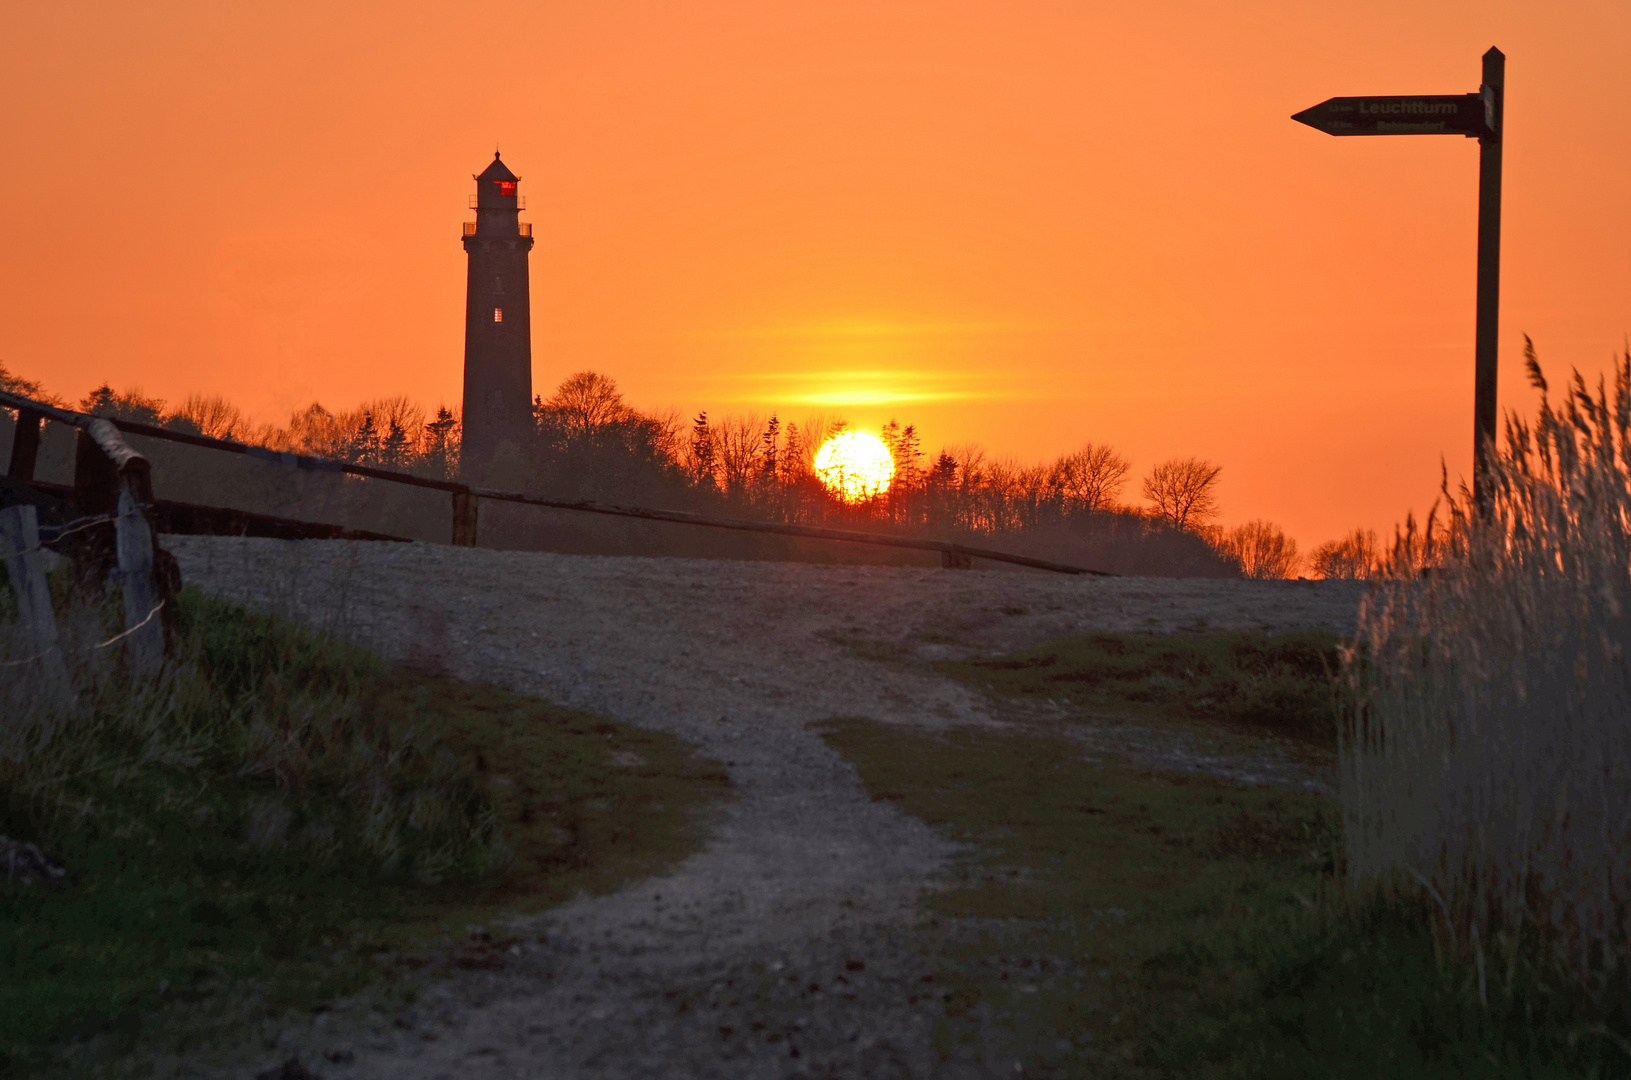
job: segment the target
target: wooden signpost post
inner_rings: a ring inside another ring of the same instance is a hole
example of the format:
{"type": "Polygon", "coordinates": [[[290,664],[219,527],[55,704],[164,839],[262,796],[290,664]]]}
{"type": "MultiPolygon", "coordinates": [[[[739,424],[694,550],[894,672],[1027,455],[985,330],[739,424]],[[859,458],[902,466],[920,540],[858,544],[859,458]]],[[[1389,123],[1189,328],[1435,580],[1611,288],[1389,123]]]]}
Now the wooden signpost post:
{"type": "Polygon", "coordinates": [[[1484,54],[1482,87],[1477,94],[1333,98],[1294,115],[1292,119],[1336,136],[1445,134],[1476,138],[1480,141],[1474,416],[1474,502],[1483,510],[1490,492],[1483,475],[1496,438],[1500,218],[1505,55],[1493,47],[1484,54]]]}

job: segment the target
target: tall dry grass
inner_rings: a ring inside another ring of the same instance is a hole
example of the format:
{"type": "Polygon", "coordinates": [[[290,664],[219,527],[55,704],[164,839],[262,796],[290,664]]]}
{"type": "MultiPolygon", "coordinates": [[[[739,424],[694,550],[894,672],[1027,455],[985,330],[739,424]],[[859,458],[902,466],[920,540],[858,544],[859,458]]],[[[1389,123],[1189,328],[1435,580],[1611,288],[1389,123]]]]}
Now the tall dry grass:
{"type": "MultiPolygon", "coordinates": [[[[1534,424],[1509,417],[1504,448],[1493,457],[1487,515],[1477,514],[1466,491],[1448,501],[1447,527],[1402,535],[1392,559],[1394,573],[1366,601],[1349,667],[1359,701],[1341,740],[1340,790],[1351,879],[1366,891],[1426,893],[1437,912],[1442,944],[1476,964],[1481,998],[1524,971],[1594,992],[1624,977],[1631,941],[1631,572],[1631,357],[1619,361],[1611,389],[1601,379],[1593,392],[1577,372],[1558,406],[1545,396],[1534,424]]],[[[1544,393],[1548,387],[1530,348],[1530,379],[1544,393]]]]}

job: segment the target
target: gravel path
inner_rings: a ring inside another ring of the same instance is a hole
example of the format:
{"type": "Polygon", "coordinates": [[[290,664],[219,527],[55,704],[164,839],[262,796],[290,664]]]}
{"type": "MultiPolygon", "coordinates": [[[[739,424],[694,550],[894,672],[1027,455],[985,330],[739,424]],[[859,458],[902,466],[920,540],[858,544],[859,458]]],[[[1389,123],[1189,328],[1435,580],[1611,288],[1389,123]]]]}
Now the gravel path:
{"type": "MultiPolygon", "coordinates": [[[[533,941],[496,971],[451,977],[432,986],[413,1012],[389,1017],[358,1006],[277,1036],[239,1076],[295,1054],[326,1077],[570,1077],[1015,1076],[996,1033],[975,1039],[962,1056],[942,1062],[932,1039],[941,1012],[913,943],[919,898],[956,853],[946,841],[890,804],[870,801],[853,772],[808,727],[841,715],[928,726],[992,723],[984,700],[934,673],[924,661],[1000,651],[1084,630],[1164,632],[1207,629],[1351,628],[1360,589],[1343,583],[1081,578],[1041,574],[548,555],[416,545],[164,537],[189,584],[335,629],[386,654],[692,739],[727,766],[739,794],[706,849],[666,878],[552,910],[515,927],[533,941]]],[[[1201,754],[1201,766],[1241,772],[1240,762],[1201,754]]]]}

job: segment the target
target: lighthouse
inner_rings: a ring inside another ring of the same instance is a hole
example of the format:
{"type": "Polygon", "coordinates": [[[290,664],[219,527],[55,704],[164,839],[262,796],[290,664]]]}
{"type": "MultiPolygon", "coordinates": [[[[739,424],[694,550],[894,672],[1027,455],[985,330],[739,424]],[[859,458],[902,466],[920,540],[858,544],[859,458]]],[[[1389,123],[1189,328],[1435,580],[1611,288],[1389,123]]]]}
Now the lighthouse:
{"type": "Polygon", "coordinates": [[[529,253],[533,243],[531,224],[517,220],[525,201],[518,195],[518,179],[495,153],[493,161],[476,177],[477,191],[471,202],[477,221],[464,223],[462,239],[468,258],[461,472],[474,477],[493,457],[500,444],[508,438],[518,442],[531,425],[531,363],[529,253]]]}

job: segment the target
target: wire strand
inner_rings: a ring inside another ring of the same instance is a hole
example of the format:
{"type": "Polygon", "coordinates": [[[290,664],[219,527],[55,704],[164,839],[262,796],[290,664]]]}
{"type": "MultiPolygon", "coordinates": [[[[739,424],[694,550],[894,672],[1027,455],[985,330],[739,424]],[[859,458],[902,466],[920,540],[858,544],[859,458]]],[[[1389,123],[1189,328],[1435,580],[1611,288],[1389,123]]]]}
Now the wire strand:
{"type": "MultiPolygon", "coordinates": [[[[65,537],[101,524],[115,522],[120,517],[129,515],[116,515],[104,514],[79,518],[60,526],[40,526],[40,532],[50,532],[54,534],[51,539],[52,543],[59,542],[65,537]]],[[[0,553],[0,560],[7,560],[34,552],[46,550],[46,545],[43,541],[33,547],[0,553]]]]}
{"type": "Polygon", "coordinates": [[[158,613],[165,605],[165,601],[161,600],[147,614],[142,621],[92,648],[99,649],[105,648],[132,634],[146,626],[158,613]]]}
{"type": "MultiPolygon", "coordinates": [[[[106,648],[133,634],[149,624],[165,605],[166,601],[160,600],[140,622],[106,640],[79,652],[88,652],[106,648]]],[[[0,667],[20,667],[42,659],[54,652],[62,652],[60,646],[54,645],[44,651],[21,660],[0,662],[0,667]]]]}

